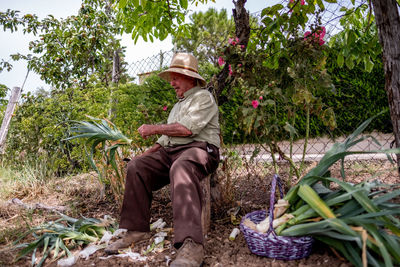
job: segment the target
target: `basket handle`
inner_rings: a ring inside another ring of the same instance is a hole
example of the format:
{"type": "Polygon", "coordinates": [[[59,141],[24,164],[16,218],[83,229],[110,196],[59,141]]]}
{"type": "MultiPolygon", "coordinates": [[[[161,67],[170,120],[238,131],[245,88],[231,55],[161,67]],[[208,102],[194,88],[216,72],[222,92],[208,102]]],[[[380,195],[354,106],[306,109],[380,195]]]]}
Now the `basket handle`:
{"type": "Polygon", "coordinates": [[[275,200],[276,185],[278,184],[278,186],[280,194],[280,198],[282,198],[284,197],[283,193],[281,180],[277,174],[274,174],[272,180],[271,190],[270,195],[269,217],[270,226],[268,231],[267,234],[268,235],[272,232],[275,237],[277,236],[273,227],[274,214],[272,213],[274,212],[275,200]]]}

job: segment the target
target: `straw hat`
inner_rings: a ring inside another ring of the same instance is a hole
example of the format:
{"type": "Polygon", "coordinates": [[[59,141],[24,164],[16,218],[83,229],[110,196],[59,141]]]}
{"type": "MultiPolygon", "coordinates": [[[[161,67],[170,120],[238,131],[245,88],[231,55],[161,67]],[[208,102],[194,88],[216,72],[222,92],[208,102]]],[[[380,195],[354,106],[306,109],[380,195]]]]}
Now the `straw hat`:
{"type": "Polygon", "coordinates": [[[187,53],[176,53],[173,57],[169,68],[166,70],[158,74],[159,76],[160,77],[167,81],[170,81],[170,73],[173,72],[182,74],[191,77],[198,79],[199,83],[202,87],[206,85],[206,82],[204,78],[199,75],[198,70],[198,62],[196,58],[191,54],[187,53]]]}

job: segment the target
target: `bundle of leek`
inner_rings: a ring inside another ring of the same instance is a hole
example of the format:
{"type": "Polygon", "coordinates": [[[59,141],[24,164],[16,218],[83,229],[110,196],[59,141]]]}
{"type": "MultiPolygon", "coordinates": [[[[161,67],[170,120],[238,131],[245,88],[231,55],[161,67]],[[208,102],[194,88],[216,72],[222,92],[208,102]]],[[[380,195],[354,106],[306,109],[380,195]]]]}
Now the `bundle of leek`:
{"type": "MultiPolygon", "coordinates": [[[[400,204],[393,203],[393,199],[400,195],[400,185],[386,185],[377,180],[365,181],[356,185],[344,181],[344,172],[343,161],[345,156],[351,154],[374,153],[400,153],[400,149],[392,149],[372,151],[349,151],[350,148],[367,137],[357,137],[375,117],[372,117],[359,126],[344,142],[335,144],[324,156],[316,167],[309,172],[293,187],[289,191],[282,201],[283,210],[287,209],[280,218],[285,218],[282,223],[278,225],[279,215],[275,216],[277,222],[274,221],[275,232],[279,235],[288,236],[298,236],[311,235],[316,239],[325,243],[356,266],[389,266],[400,265],[400,220],[396,217],[400,212],[400,204]],[[339,160],[342,160],[341,172],[343,180],[330,177],[329,167],[339,160]],[[336,187],[330,187],[330,183],[335,183],[336,187]]],[[[254,226],[256,230],[265,231],[265,225],[269,225],[267,216],[266,221],[254,226]]],[[[282,214],[282,210],[278,212],[282,214]]]]}
{"type": "Polygon", "coordinates": [[[79,246],[95,242],[100,240],[107,230],[113,231],[115,227],[113,224],[115,222],[106,219],[102,220],[91,218],[87,218],[83,217],[79,219],[73,218],[60,213],[61,218],[30,229],[21,235],[18,240],[15,241],[16,248],[21,248],[18,254],[17,261],[29,254],[32,253],[32,266],[41,267],[49,256],[51,256],[53,261],[65,256],[71,256],[72,254],[70,250],[79,246]],[[23,239],[29,235],[32,235],[35,239],[29,243],[17,244],[23,239]],[[37,258],[40,249],[42,249],[41,258],[37,258]]]}
{"type": "MultiPolygon", "coordinates": [[[[135,145],[132,140],[127,137],[111,122],[105,119],[100,119],[89,116],[86,116],[91,120],[85,121],[73,121],[73,124],[70,129],[71,136],[64,141],[76,139],[85,139],[85,149],[88,160],[93,169],[97,172],[99,181],[105,186],[108,185],[117,203],[121,205],[124,188],[124,178],[125,164],[123,160],[124,154],[128,154],[131,145],[135,145]],[[101,155],[100,160],[98,158],[96,165],[95,158],[96,153],[101,155]],[[87,146],[90,147],[89,153],[87,150],[87,146]]],[[[102,196],[103,198],[104,193],[102,190],[102,196]]]]}

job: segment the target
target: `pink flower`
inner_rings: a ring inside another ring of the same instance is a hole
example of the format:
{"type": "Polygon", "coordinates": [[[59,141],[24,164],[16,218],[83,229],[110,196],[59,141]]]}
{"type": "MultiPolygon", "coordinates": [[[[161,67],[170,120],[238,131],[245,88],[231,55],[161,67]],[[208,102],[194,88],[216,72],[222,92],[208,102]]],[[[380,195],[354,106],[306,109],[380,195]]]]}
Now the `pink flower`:
{"type": "Polygon", "coordinates": [[[253,108],[257,109],[256,108],[258,107],[259,103],[257,100],[253,100],[252,103],[253,108]]]}
{"type": "Polygon", "coordinates": [[[238,37],[235,37],[235,39],[231,38],[228,39],[228,43],[234,46],[235,45],[239,42],[239,41],[238,37]]]}
{"type": "Polygon", "coordinates": [[[218,63],[220,67],[221,66],[225,64],[225,63],[224,59],[220,56],[218,59],[218,63]]]}
{"type": "Polygon", "coordinates": [[[317,33],[316,31],[315,36],[318,41],[319,45],[322,45],[326,42],[323,39],[324,35],[325,37],[326,32],[326,28],[322,26],[321,29],[317,30],[317,33]]]}
{"type": "Polygon", "coordinates": [[[310,31],[305,32],[304,35],[304,40],[311,40],[316,42],[320,45],[322,45],[326,42],[323,39],[326,33],[326,28],[322,26],[320,29],[319,29],[314,33],[310,37],[311,33],[310,31]]]}
{"type": "Polygon", "coordinates": [[[263,96],[260,96],[259,99],[262,100],[263,98],[263,96]]]}
{"type": "Polygon", "coordinates": [[[168,106],[167,108],[166,104],[164,107],[163,105],[163,111],[167,111],[168,106]]]}
{"type": "Polygon", "coordinates": [[[230,64],[229,66],[229,75],[231,76],[233,74],[232,69],[230,64]]]}
{"type": "Polygon", "coordinates": [[[325,36],[326,32],[326,28],[323,26],[322,26],[320,31],[319,29],[320,34],[319,35],[321,39],[325,36]]]}
{"type": "Polygon", "coordinates": [[[300,3],[301,5],[305,5],[305,0],[301,0],[300,3]]]}

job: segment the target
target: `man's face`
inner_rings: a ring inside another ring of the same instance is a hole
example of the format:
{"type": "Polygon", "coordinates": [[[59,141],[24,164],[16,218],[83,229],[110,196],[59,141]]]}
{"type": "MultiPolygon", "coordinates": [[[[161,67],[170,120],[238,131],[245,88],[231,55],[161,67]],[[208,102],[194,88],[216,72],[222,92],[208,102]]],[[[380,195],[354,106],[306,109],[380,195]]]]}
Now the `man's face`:
{"type": "Polygon", "coordinates": [[[194,85],[195,79],[182,74],[171,72],[170,75],[170,82],[171,86],[175,89],[176,94],[178,98],[182,98],[184,95],[184,93],[194,87],[194,85]]]}

